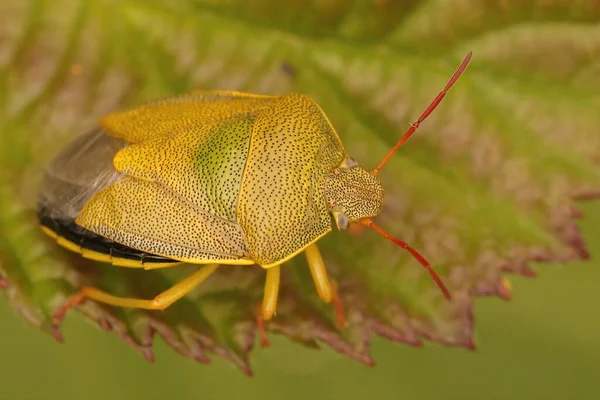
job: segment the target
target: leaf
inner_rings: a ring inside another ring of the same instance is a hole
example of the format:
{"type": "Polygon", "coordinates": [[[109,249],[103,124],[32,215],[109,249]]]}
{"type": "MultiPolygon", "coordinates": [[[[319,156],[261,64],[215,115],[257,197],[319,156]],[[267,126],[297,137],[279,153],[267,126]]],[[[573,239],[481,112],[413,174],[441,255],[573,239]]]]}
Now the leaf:
{"type": "MultiPolygon", "coordinates": [[[[426,273],[405,252],[370,232],[332,233],[319,242],[330,273],[338,282],[350,326],[338,331],[332,309],[318,300],[303,258],[298,256],[283,268],[278,315],[267,325],[270,332],[283,334],[312,348],[324,344],[370,365],[369,342],[373,334],[420,347],[423,339],[473,349],[473,297],[485,295],[511,296],[504,273],[534,275],[528,261],[567,261],[589,257],[574,219],[582,216],[574,206],[573,198],[595,198],[600,194],[599,149],[600,32],[597,24],[600,8],[588,1],[503,1],[307,2],[186,0],[174,5],[168,1],[32,0],[0,3],[0,270],[6,279],[0,279],[13,306],[26,320],[61,339],[59,330],[50,323],[50,315],[83,284],[92,284],[117,295],[151,298],[189,271],[187,266],[152,272],[129,270],[91,263],[59,248],[39,231],[34,213],[36,193],[45,163],[73,136],[94,125],[99,117],[121,107],[193,89],[232,89],[273,95],[297,90],[315,98],[330,117],[349,153],[367,168],[374,166],[436,95],[469,49],[475,54],[471,66],[436,111],[379,175],[387,189],[384,213],[376,220],[382,227],[420,250],[432,263],[453,292],[453,303],[446,302],[426,273]]],[[[264,274],[259,268],[223,267],[202,286],[164,312],[118,309],[88,301],[79,308],[88,318],[113,331],[151,360],[153,336],[159,333],[178,353],[208,363],[207,352],[228,358],[250,374],[249,353],[254,343],[256,307],[261,300],[264,274]]]]}

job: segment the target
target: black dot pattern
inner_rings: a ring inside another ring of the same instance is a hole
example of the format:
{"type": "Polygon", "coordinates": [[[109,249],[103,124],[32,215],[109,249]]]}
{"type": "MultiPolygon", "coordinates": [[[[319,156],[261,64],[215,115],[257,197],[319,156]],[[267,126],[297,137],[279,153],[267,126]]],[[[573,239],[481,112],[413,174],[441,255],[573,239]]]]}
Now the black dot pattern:
{"type": "Polygon", "coordinates": [[[101,120],[101,125],[109,135],[131,143],[116,153],[113,161],[115,169],[126,177],[99,192],[87,203],[76,222],[87,229],[131,248],[186,262],[229,261],[235,263],[255,263],[268,267],[288,259],[331,230],[330,211],[341,211],[353,221],[380,213],[383,191],[378,180],[359,166],[343,167],[342,162],[347,159],[342,143],[319,106],[309,97],[293,93],[282,97],[260,96],[234,92],[193,92],[188,94],[152,103],[125,112],[112,114],[101,120]]]}
{"type": "Polygon", "coordinates": [[[245,242],[241,230],[237,224],[215,216],[208,212],[192,207],[186,202],[158,183],[126,177],[97,193],[86,205],[75,222],[82,227],[114,241],[135,249],[185,262],[198,263],[209,261],[217,261],[221,262],[247,260],[247,264],[254,263],[248,258],[245,242]]]}
{"type": "Polygon", "coordinates": [[[238,92],[223,91],[207,92],[202,90],[152,102],[145,105],[121,112],[110,114],[100,120],[100,126],[106,131],[108,135],[122,139],[130,143],[139,143],[185,131],[189,128],[211,121],[233,119],[236,115],[257,111],[274,101],[277,97],[256,95],[238,92]]]}
{"type": "Polygon", "coordinates": [[[354,166],[351,168],[337,168],[330,174],[326,176],[325,183],[325,195],[327,199],[329,210],[343,213],[349,218],[351,222],[356,222],[362,218],[371,217],[380,214],[383,206],[384,190],[378,178],[373,175],[359,166],[354,166]]]}
{"type": "Polygon", "coordinates": [[[41,206],[37,212],[40,225],[49,229],[53,234],[49,235],[56,240],[61,237],[74,246],[66,247],[70,250],[79,249],[76,251],[86,258],[87,250],[105,256],[99,258],[95,255],[92,259],[96,260],[109,261],[116,264],[125,260],[138,262],[140,266],[149,265],[159,265],[163,266],[180,264],[178,261],[148,253],[122,245],[88,230],[74,223],[73,219],[59,219],[53,218],[51,210],[41,206]]]}
{"type": "Polygon", "coordinates": [[[298,94],[290,94],[278,98],[271,108],[262,112],[256,119],[252,135],[246,168],[244,172],[239,198],[237,218],[246,240],[251,257],[263,267],[271,266],[291,257],[331,230],[331,223],[324,191],[325,177],[346,157],[342,144],[320,107],[309,97],[298,94]]]}
{"type": "Polygon", "coordinates": [[[183,199],[202,210],[232,222],[236,222],[237,204],[242,176],[246,162],[252,129],[258,113],[239,114],[228,120],[205,121],[199,125],[189,127],[183,132],[129,146],[118,152],[114,159],[114,166],[120,172],[137,178],[161,183],[183,199]]]}

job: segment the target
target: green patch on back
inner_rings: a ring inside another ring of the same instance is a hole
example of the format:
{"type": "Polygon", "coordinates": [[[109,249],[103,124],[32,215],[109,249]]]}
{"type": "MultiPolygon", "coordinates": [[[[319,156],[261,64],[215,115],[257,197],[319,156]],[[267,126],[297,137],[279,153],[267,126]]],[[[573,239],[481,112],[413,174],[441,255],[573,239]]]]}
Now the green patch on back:
{"type": "Polygon", "coordinates": [[[183,132],[128,146],[117,153],[114,160],[115,167],[118,171],[136,178],[160,183],[190,205],[235,223],[237,202],[242,176],[247,158],[252,128],[258,113],[237,115],[234,119],[222,120],[209,120],[188,128],[183,132]]]}
{"type": "Polygon", "coordinates": [[[201,145],[195,148],[196,152],[192,157],[194,163],[197,180],[201,182],[204,195],[211,206],[211,212],[231,221],[236,221],[237,205],[241,182],[248,154],[252,130],[258,114],[252,115],[241,115],[232,120],[221,121],[214,126],[211,131],[204,139],[201,145]]]}

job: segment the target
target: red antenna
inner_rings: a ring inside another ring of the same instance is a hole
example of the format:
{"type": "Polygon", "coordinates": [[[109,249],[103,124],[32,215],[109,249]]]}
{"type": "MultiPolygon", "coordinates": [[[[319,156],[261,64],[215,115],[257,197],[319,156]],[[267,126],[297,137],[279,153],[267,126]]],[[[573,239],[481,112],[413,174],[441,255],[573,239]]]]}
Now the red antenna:
{"type": "MultiPolygon", "coordinates": [[[[452,88],[467,67],[472,57],[472,52],[469,52],[456,71],[452,76],[444,88],[424,111],[416,122],[412,123],[409,129],[405,132],[397,143],[386,155],[375,169],[370,172],[375,176],[378,174],[380,170],[389,160],[400,147],[416,132],[420,125],[437,107],[441,102],[450,88],[452,88]]],[[[391,236],[378,226],[369,218],[364,218],[359,221],[364,225],[372,229],[385,238],[393,242],[409,252],[429,273],[446,298],[451,301],[451,294],[440,278],[425,258],[405,242],[391,236]]]]}
{"type": "Polygon", "coordinates": [[[373,222],[370,218],[364,218],[360,220],[362,224],[372,229],[382,236],[398,245],[409,252],[429,273],[448,301],[452,300],[451,299],[451,295],[449,291],[442,281],[441,279],[433,269],[427,260],[419,253],[411,247],[405,242],[400,240],[393,237],[387,233],[373,222]]]}
{"type": "Polygon", "coordinates": [[[379,173],[380,169],[386,164],[393,155],[417,130],[422,122],[430,115],[441,102],[450,88],[454,85],[467,67],[472,57],[472,52],[469,52],[456,71],[448,82],[445,87],[425,110],[416,122],[412,123],[410,127],[395,145],[382,160],[376,168],[370,172],[375,176],[379,173]]]}

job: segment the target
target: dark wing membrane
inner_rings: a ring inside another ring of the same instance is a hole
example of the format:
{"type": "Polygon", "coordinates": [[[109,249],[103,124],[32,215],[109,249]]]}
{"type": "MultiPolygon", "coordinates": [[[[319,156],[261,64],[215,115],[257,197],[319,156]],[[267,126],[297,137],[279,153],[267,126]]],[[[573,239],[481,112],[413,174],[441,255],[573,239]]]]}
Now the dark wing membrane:
{"type": "Polygon", "coordinates": [[[209,212],[192,206],[160,184],[150,180],[138,179],[118,172],[114,166],[114,155],[130,144],[126,141],[106,135],[102,129],[96,129],[81,136],[67,146],[48,167],[38,202],[38,216],[44,231],[65,248],[79,253],[84,257],[128,267],[142,267],[151,263],[154,267],[184,261],[194,263],[223,262],[246,265],[254,263],[246,257],[246,248],[239,226],[233,222],[214,216],[209,212]]]}
{"type": "Polygon", "coordinates": [[[74,220],[91,197],[99,191],[119,180],[123,176],[113,168],[113,156],[129,143],[119,139],[105,135],[103,129],[97,128],[79,136],[64,149],[52,162],[47,169],[39,196],[38,213],[43,209],[46,216],[53,219],[64,220],[74,220]]]}
{"type": "Polygon", "coordinates": [[[128,247],[103,237],[76,224],[75,219],[89,200],[98,192],[119,180],[124,176],[113,168],[113,156],[129,143],[106,135],[102,129],[98,128],[80,135],[63,150],[58,155],[47,168],[39,198],[37,212],[39,220],[46,233],[55,239],[60,245],[83,255],[84,257],[130,267],[142,267],[151,265],[155,267],[172,265],[180,262],[168,258],[155,255],[128,247]]]}

